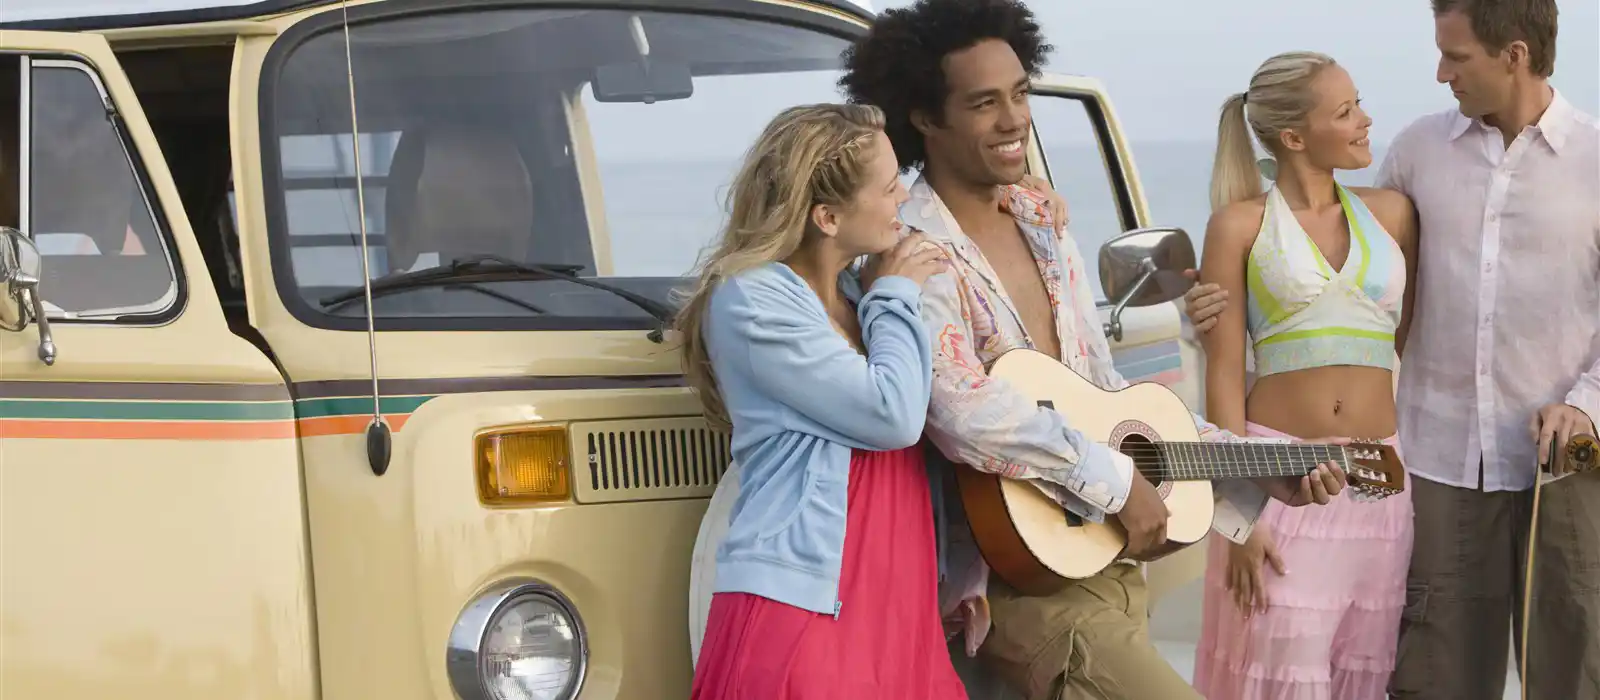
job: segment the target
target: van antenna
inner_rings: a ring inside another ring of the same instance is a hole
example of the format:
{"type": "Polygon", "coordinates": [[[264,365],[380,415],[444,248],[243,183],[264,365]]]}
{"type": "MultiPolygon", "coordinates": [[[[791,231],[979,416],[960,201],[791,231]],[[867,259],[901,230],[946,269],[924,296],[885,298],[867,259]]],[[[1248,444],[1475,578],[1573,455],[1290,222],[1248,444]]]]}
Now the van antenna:
{"type": "Polygon", "coordinates": [[[368,229],[365,205],[362,152],[361,152],[348,11],[349,0],[341,0],[342,24],[346,63],[351,122],[351,133],[354,162],[361,258],[362,280],[373,406],[372,420],[367,427],[365,436],[367,459],[372,472],[378,476],[384,475],[389,467],[392,448],[392,431],[382,412],[377,357],[376,339],[369,260],[368,229]]]}

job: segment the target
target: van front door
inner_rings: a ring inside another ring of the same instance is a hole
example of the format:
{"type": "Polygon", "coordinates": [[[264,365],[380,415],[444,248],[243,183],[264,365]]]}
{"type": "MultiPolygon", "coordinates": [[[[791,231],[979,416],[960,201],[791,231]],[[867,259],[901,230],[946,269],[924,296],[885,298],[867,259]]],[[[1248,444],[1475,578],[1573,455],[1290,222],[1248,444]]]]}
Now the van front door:
{"type": "Polygon", "coordinates": [[[55,351],[40,358],[40,323],[0,336],[0,697],[81,700],[97,698],[310,700],[316,694],[307,545],[292,405],[282,378],[264,353],[230,332],[155,138],[108,44],[99,35],[0,31],[0,224],[28,233],[42,257],[40,293],[55,351]]]}

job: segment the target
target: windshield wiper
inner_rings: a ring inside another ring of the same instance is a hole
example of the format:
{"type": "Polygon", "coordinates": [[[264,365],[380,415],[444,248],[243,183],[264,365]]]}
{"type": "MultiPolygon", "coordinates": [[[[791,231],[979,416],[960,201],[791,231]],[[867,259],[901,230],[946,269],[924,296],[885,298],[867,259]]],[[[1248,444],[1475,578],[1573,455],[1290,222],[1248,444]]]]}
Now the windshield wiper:
{"type": "MultiPolygon", "coordinates": [[[[495,255],[480,255],[455,259],[447,266],[390,274],[372,281],[371,290],[374,296],[417,288],[444,286],[459,286],[510,301],[511,297],[480,287],[475,283],[510,281],[529,279],[567,281],[607,292],[625,300],[649,314],[664,327],[671,324],[674,313],[667,305],[632,291],[577,275],[582,266],[518,262],[495,255]]],[[[355,287],[318,300],[325,309],[334,307],[365,296],[365,287],[355,287]]],[[[662,328],[650,333],[650,340],[658,343],[663,341],[662,328]]],[[[524,307],[542,313],[540,309],[522,301],[524,307]]]]}
{"type": "MultiPolygon", "coordinates": [[[[471,291],[500,300],[538,314],[546,313],[545,309],[526,301],[457,277],[432,276],[424,279],[409,279],[406,284],[390,284],[381,289],[375,285],[372,293],[374,299],[407,290],[430,287],[471,291]]],[[[352,294],[349,290],[319,300],[325,310],[331,311],[351,302],[363,300],[364,294],[362,289],[358,288],[352,294]]]]}

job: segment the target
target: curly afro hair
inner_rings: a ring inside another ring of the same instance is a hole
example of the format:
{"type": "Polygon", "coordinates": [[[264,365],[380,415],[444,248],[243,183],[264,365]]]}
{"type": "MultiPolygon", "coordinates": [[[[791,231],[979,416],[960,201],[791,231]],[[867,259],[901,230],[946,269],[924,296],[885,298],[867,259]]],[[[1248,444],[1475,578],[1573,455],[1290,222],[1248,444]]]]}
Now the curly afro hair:
{"type": "Polygon", "coordinates": [[[885,113],[885,131],[897,155],[902,170],[923,167],[927,155],[923,136],[913,126],[909,115],[916,110],[940,117],[949,92],[942,61],[946,56],[992,38],[1008,42],[1029,75],[1037,76],[1053,47],[1045,42],[1033,13],[1019,0],[919,0],[909,7],[887,10],[877,17],[867,34],[843,53],[845,73],[838,83],[851,102],[875,105],[885,113]]]}

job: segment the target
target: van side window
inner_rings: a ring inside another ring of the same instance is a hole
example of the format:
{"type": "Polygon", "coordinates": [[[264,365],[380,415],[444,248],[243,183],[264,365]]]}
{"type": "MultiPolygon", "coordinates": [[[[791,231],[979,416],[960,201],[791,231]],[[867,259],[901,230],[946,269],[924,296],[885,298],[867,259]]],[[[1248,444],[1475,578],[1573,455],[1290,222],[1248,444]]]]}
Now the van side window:
{"type": "Polygon", "coordinates": [[[1118,182],[1113,179],[1115,153],[1108,148],[1108,135],[1103,133],[1096,122],[1099,115],[1099,104],[1086,99],[1035,93],[1030,100],[1031,113],[1039,143],[1053,187],[1067,199],[1069,210],[1069,230],[1084,260],[1091,287],[1103,302],[1097,260],[1099,247],[1113,237],[1135,227],[1134,214],[1126,209],[1118,182]]]}
{"type": "Polygon", "coordinates": [[[178,302],[179,291],[169,246],[161,232],[121,125],[97,75],[85,63],[34,56],[21,60],[24,134],[27,162],[23,164],[22,225],[35,241],[43,258],[43,275],[39,291],[52,318],[126,322],[157,321],[178,302]]]}

